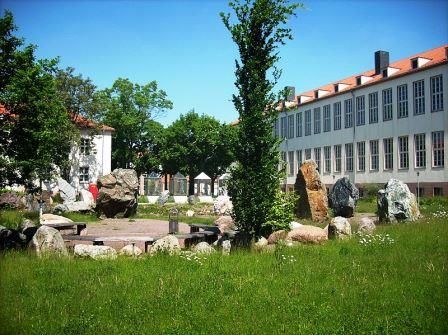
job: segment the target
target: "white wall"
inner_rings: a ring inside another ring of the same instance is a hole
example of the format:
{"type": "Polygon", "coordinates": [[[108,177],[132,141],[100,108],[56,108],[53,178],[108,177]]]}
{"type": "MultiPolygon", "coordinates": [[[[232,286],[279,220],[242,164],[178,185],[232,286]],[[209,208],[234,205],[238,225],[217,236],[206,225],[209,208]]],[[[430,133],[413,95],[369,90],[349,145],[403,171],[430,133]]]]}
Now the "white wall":
{"type": "Polygon", "coordinates": [[[285,139],[280,146],[281,151],[295,151],[294,176],[287,176],[287,184],[294,184],[297,171],[297,150],[302,149],[304,158],[304,149],[312,148],[312,159],[314,154],[314,148],[321,147],[321,172],[324,183],[331,184],[342,176],[347,176],[356,183],[384,183],[392,177],[408,182],[416,182],[416,172],[420,172],[419,182],[448,182],[447,163],[448,151],[447,147],[448,141],[448,65],[446,64],[393,79],[382,81],[376,84],[303,105],[290,111],[279,113],[279,130],[281,116],[296,114],[300,110],[303,114],[303,136],[290,139],[285,139]],[[433,168],[432,163],[431,132],[444,130],[445,158],[445,168],[433,168]],[[443,74],[443,111],[431,113],[430,77],[443,74]],[[426,168],[416,169],[414,159],[414,134],[426,133],[426,168]],[[415,116],[413,102],[413,81],[425,79],[425,114],[415,116]],[[409,169],[403,170],[398,169],[398,137],[409,135],[409,169]],[[408,117],[398,119],[397,94],[397,85],[408,83],[408,117]],[[392,88],[393,119],[389,121],[382,121],[382,89],[392,88]],[[393,170],[387,171],[383,169],[384,165],[383,139],[393,137],[394,141],[393,170]],[[369,171],[370,151],[369,140],[375,140],[379,139],[379,171],[369,171]],[[369,124],[368,93],[378,92],[378,123],[369,124]],[[366,141],[366,172],[357,171],[356,142],[366,141]],[[353,118],[354,128],[344,128],[344,100],[353,97],[353,118]],[[356,126],[356,96],[365,95],[365,125],[356,126]],[[345,150],[344,145],[348,143],[354,143],[354,172],[345,172],[345,150]],[[342,144],[342,172],[334,173],[334,146],[338,144],[342,144]],[[332,160],[331,173],[323,173],[324,155],[324,146],[332,146],[332,160]],[[331,104],[331,132],[323,132],[323,106],[331,104]],[[342,125],[340,130],[334,130],[334,114],[333,106],[334,102],[341,102],[342,125]],[[313,108],[321,107],[321,133],[314,135],[314,115],[313,108]],[[304,111],[312,109],[312,132],[311,136],[305,136],[305,118],[304,111]]]}

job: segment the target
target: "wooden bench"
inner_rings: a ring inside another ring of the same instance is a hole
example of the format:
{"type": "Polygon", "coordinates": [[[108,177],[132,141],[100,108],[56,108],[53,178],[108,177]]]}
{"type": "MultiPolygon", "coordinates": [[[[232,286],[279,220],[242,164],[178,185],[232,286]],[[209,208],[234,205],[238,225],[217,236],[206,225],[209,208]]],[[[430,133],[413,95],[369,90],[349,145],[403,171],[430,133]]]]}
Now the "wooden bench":
{"type": "Polygon", "coordinates": [[[145,250],[146,253],[148,250],[148,246],[152,245],[158,238],[156,238],[148,236],[111,236],[109,237],[97,237],[93,238],[93,245],[104,245],[104,242],[122,242],[131,243],[140,242],[144,242],[145,250]]]}
{"type": "Polygon", "coordinates": [[[76,235],[80,235],[81,231],[86,228],[86,222],[75,222],[71,223],[62,223],[64,224],[50,223],[44,225],[50,227],[57,229],[58,231],[62,230],[75,229],[76,226],[76,235]]]}

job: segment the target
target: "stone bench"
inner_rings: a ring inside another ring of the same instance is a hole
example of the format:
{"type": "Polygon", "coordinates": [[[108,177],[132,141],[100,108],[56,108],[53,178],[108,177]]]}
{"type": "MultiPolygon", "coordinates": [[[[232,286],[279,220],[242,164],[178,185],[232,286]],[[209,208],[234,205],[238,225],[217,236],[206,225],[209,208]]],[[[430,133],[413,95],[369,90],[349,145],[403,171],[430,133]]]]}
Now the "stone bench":
{"type": "Polygon", "coordinates": [[[76,227],[76,235],[80,235],[81,231],[86,228],[86,222],[73,222],[71,223],[53,223],[43,224],[46,226],[54,228],[58,230],[58,231],[62,230],[75,229],[76,227]]]}

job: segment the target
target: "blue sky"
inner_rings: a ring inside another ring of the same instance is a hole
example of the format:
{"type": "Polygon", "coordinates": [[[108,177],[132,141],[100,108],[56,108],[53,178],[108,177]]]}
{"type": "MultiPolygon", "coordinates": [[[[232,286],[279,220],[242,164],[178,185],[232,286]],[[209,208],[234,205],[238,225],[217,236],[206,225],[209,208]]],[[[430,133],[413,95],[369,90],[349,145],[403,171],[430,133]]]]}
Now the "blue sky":
{"type": "MultiPolygon", "coordinates": [[[[38,45],[38,58],[60,57],[62,66],[71,66],[84,75],[90,77],[99,88],[109,87],[117,77],[124,77],[141,84],[156,80],[174,103],[174,109],[158,120],[166,125],[193,108],[198,112],[212,115],[224,122],[230,122],[238,116],[230,100],[234,90],[234,60],[237,56],[237,51],[219,16],[219,12],[227,9],[227,1],[152,0],[142,1],[42,1],[0,0],[0,8],[12,10],[19,28],[19,34],[25,38],[26,42],[38,45]]],[[[448,43],[448,1],[304,1],[306,9],[298,11],[298,16],[289,22],[295,38],[280,50],[282,59],[278,65],[284,70],[278,86],[295,85],[297,93],[373,68],[373,55],[376,50],[388,50],[392,61],[448,43]]]]}

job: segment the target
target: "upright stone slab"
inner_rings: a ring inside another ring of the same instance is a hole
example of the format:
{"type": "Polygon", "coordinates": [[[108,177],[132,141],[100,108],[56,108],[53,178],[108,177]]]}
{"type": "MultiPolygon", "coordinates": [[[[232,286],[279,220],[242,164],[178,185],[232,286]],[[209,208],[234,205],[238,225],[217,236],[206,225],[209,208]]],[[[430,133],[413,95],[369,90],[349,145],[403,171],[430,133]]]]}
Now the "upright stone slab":
{"type": "Polygon", "coordinates": [[[312,160],[306,160],[301,166],[297,175],[295,186],[295,190],[299,197],[296,207],[296,216],[304,218],[309,218],[315,221],[323,221],[327,217],[328,203],[326,190],[325,186],[322,182],[318,171],[317,170],[317,164],[312,160]]]}
{"type": "Polygon", "coordinates": [[[76,192],[75,190],[68,182],[61,178],[57,178],[57,182],[61,198],[63,199],[64,203],[71,203],[76,201],[76,192]]]}
{"type": "Polygon", "coordinates": [[[359,199],[359,192],[355,185],[351,182],[349,178],[345,177],[337,180],[329,194],[329,205],[332,209],[335,216],[339,216],[347,218],[353,216],[355,211],[356,203],[359,199]]]}
{"type": "Polygon", "coordinates": [[[413,221],[419,218],[420,214],[415,195],[411,193],[407,185],[401,181],[396,179],[390,179],[383,189],[378,191],[377,201],[378,215],[380,221],[392,222],[401,221],[413,221]]]}

